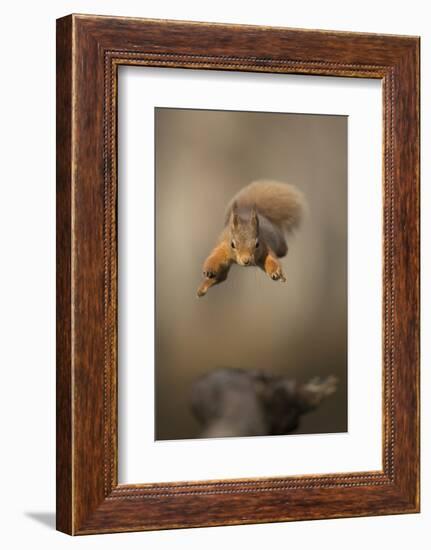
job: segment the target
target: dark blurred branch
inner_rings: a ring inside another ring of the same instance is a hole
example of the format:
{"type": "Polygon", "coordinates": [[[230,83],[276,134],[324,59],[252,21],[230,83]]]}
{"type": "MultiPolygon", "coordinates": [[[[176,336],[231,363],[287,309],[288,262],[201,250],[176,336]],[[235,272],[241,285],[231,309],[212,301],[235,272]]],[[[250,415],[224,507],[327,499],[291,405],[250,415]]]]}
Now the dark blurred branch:
{"type": "Polygon", "coordinates": [[[262,435],[278,435],[290,433],[298,427],[302,415],[318,407],[323,399],[333,394],[337,388],[337,379],[333,375],[324,379],[314,378],[303,385],[285,377],[269,374],[263,371],[228,368],[218,368],[196,381],[192,389],[192,411],[204,429],[199,437],[255,436],[262,435]]]}

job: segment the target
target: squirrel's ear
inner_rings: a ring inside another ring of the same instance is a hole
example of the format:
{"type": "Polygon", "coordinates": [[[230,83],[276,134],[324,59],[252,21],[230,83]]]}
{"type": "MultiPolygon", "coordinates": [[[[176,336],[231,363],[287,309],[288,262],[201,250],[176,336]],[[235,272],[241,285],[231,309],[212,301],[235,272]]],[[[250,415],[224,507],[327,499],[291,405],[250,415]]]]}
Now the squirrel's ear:
{"type": "Polygon", "coordinates": [[[232,205],[231,218],[231,222],[234,227],[238,226],[239,221],[238,210],[238,206],[236,201],[234,201],[234,203],[232,205]]]}
{"type": "Polygon", "coordinates": [[[257,230],[259,226],[259,224],[257,209],[256,204],[254,204],[251,210],[251,223],[257,230]]]}

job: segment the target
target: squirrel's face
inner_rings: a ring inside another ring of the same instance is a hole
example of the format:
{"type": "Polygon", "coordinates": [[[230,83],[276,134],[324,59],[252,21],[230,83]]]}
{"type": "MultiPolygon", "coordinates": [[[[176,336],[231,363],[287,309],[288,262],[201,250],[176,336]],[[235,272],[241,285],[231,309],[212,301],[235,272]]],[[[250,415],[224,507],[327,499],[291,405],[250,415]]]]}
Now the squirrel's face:
{"type": "Polygon", "coordinates": [[[232,210],[230,225],[230,242],[231,252],[237,263],[242,266],[255,265],[256,261],[256,255],[260,245],[259,240],[259,222],[257,212],[255,207],[249,211],[244,213],[239,213],[235,204],[232,210]]]}

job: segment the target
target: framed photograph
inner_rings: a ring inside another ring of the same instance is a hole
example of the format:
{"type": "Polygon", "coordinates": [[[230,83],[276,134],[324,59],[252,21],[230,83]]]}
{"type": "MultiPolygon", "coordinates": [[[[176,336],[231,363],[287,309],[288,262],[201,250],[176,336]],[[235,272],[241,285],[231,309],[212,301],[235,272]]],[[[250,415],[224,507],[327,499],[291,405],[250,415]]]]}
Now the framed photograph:
{"type": "Polygon", "coordinates": [[[419,37],[77,15],[57,20],[57,528],[69,535],[419,512],[419,37]]]}

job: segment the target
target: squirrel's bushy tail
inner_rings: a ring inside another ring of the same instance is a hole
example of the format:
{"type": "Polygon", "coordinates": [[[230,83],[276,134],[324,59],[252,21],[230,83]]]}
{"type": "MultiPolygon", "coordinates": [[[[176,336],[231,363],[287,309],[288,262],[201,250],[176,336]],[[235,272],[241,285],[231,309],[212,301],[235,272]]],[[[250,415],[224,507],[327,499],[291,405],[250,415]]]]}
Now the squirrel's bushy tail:
{"type": "Polygon", "coordinates": [[[293,185],[269,180],[259,180],[251,183],[242,189],[233,197],[228,206],[226,212],[226,220],[229,220],[233,205],[235,201],[239,209],[243,209],[252,208],[255,204],[259,214],[260,214],[285,231],[289,232],[295,229],[300,225],[305,209],[305,199],[302,193],[293,185]]]}

